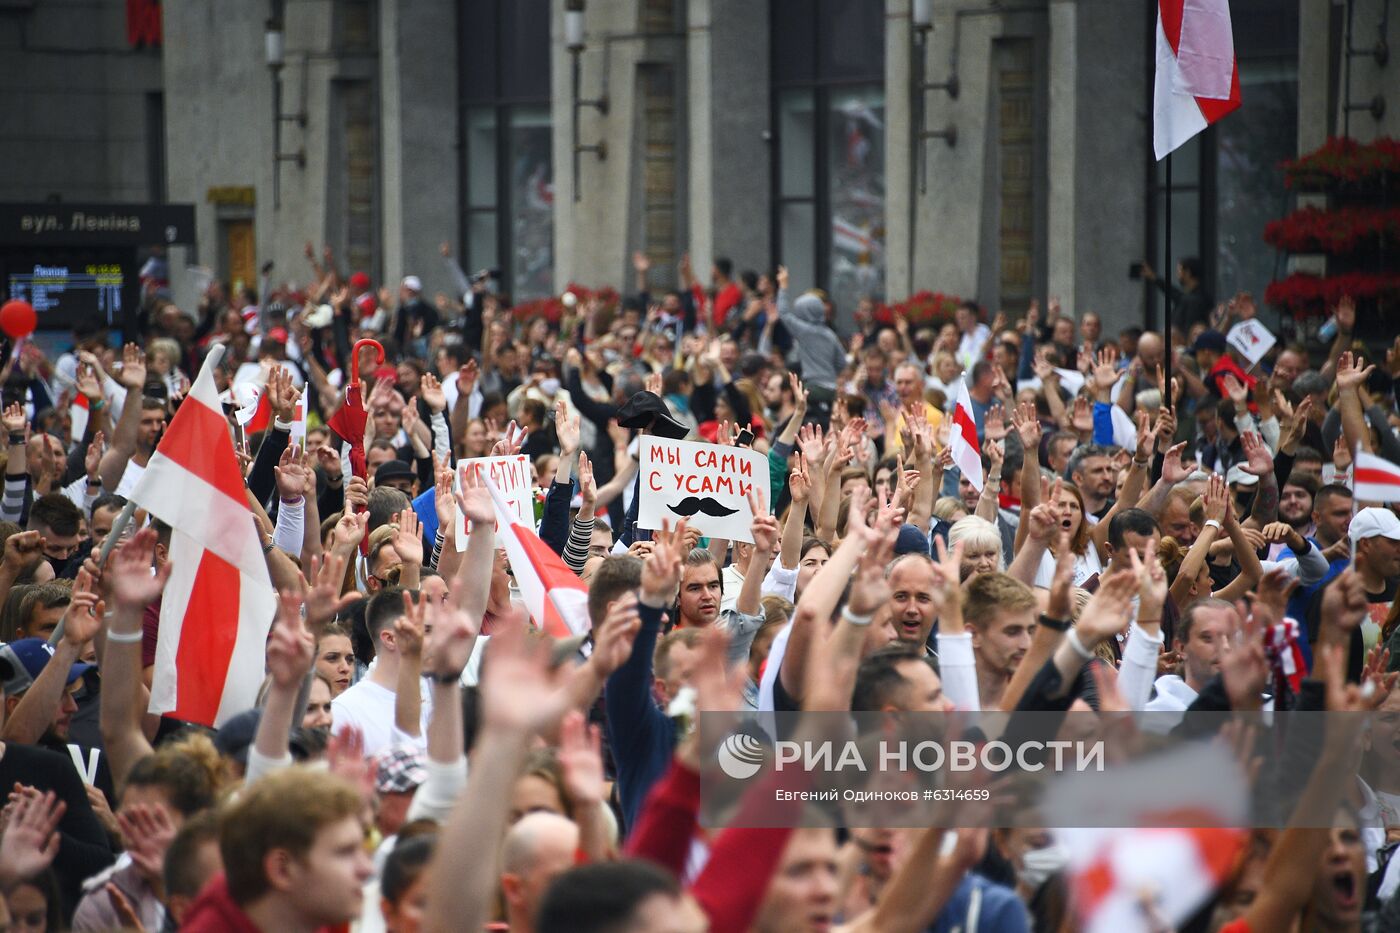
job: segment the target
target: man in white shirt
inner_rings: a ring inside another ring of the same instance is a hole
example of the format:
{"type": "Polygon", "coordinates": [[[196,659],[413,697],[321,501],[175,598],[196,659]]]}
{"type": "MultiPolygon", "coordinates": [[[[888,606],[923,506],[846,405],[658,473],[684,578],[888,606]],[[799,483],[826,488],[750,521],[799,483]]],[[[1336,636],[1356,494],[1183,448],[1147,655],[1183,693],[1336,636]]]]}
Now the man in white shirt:
{"type": "Polygon", "coordinates": [[[1221,659],[1227,650],[1230,633],[1234,630],[1233,607],[1225,600],[1209,598],[1196,601],[1184,613],[1176,627],[1176,645],[1183,658],[1183,676],[1168,673],[1155,681],[1155,694],[1146,705],[1146,710],[1156,712],[1185,712],[1206,684],[1219,672],[1221,659]]]}
{"type": "Polygon", "coordinates": [[[982,356],[987,342],[991,336],[990,327],[980,322],[979,312],[975,304],[966,302],[957,308],[955,315],[956,324],[961,335],[956,356],[957,361],[966,369],[970,369],[982,356]]]}
{"type": "Polygon", "coordinates": [[[419,677],[420,705],[420,723],[417,735],[410,735],[397,726],[395,714],[396,688],[402,664],[407,663],[400,652],[395,624],[403,615],[403,588],[389,586],[371,598],[366,608],[366,624],[376,651],[375,659],[365,677],[332,701],[332,733],[337,734],[354,725],[363,735],[365,756],[370,757],[399,744],[426,750],[426,728],[431,712],[431,694],[419,677]]]}

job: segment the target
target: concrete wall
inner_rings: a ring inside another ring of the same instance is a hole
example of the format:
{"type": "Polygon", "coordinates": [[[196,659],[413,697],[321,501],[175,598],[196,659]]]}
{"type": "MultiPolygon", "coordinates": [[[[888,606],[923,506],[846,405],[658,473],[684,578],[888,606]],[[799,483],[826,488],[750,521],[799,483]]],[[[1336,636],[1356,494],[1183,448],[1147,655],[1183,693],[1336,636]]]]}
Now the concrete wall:
{"type": "Polygon", "coordinates": [[[437,248],[443,240],[453,240],[459,227],[459,193],[457,75],[457,26],[455,6],[450,0],[380,0],[382,32],[380,39],[381,117],[383,218],[383,280],[397,283],[404,274],[419,275],[427,293],[452,290],[437,248]]]}
{"type": "Polygon", "coordinates": [[[42,201],[54,195],[68,201],[145,202],[158,197],[150,182],[147,94],[162,90],[160,49],[133,49],[127,43],[125,0],[45,0],[30,6],[0,7],[0,57],[5,63],[0,95],[0,201],[42,201]]]}
{"type": "Polygon", "coordinates": [[[768,3],[751,0],[690,0],[690,180],[691,184],[690,249],[697,275],[704,278],[714,257],[726,256],[734,260],[736,271],[759,264],[770,253],[771,179],[769,68],[770,51],[768,3]]]}
{"type": "Polygon", "coordinates": [[[615,40],[605,50],[604,35],[633,34],[637,29],[639,12],[636,0],[589,4],[585,14],[585,48],[581,53],[580,99],[598,99],[602,92],[604,66],[608,68],[608,110],[605,115],[588,106],[579,111],[580,144],[593,145],[606,140],[607,154],[605,160],[590,152],[581,154],[577,201],[573,178],[573,124],[571,55],[563,45],[563,0],[555,0],[551,34],[554,138],[556,284],[561,290],[570,280],[591,285],[631,283],[626,271],[638,188],[633,182],[638,166],[635,131],[637,124],[636,66],[643,52],[643,43],[615,40]]]}

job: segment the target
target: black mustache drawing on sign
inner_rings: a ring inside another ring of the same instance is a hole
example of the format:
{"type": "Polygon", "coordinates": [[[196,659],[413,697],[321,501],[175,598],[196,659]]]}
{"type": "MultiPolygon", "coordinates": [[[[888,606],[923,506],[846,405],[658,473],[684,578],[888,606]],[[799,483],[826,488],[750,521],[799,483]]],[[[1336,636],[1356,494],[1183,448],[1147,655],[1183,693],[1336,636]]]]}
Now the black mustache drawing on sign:
{"type": "Polygon", "coordinates": [[[723,517],[734,514],[739,510],[726,507],[716,500],[708,497],[697,497],[691,496],[685,498],[679,503],[675,505],[668,505],[669,509],[676,514],[686,517],[692,516],[699,512],[715,517],[723,517]]]}

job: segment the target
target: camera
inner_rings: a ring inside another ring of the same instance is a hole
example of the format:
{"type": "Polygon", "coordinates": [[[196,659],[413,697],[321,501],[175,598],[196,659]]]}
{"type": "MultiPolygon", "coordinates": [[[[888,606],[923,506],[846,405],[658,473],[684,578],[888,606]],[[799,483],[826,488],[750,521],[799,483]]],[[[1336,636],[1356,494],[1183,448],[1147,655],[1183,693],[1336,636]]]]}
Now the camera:
{"type": "Polygon", "coordinates": [[[502,272],[498,269],[483,269],[471,275],[470,280],[473,284],[485,281],[489,279],[494,279],[499,280],[502,272]]]}

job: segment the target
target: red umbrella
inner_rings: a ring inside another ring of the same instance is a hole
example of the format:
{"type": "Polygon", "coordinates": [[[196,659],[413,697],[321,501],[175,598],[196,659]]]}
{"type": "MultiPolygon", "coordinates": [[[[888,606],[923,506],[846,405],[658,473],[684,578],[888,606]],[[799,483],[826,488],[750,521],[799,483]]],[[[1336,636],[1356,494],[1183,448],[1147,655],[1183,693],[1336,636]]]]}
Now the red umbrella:
{"type": "MultiPolygon", "coordinates": [[[[353,348],[350,364],[350,378],[346,388],[345,402],[329,420],[327,425],[342,442],[348,445],[348,454],[352,475],[368,480],[364,443],[364,438],[368,415],[364,405],[359,370],[360,350],[366,346],[372,346],[376,351],[375,365],[383,363],[385,359],[383,347],[378,341],[366,338],[357,341],[353,348]]],[[[361,554],[367,554],[368,547],[367,537],[360,541],[361,554]]]]}

